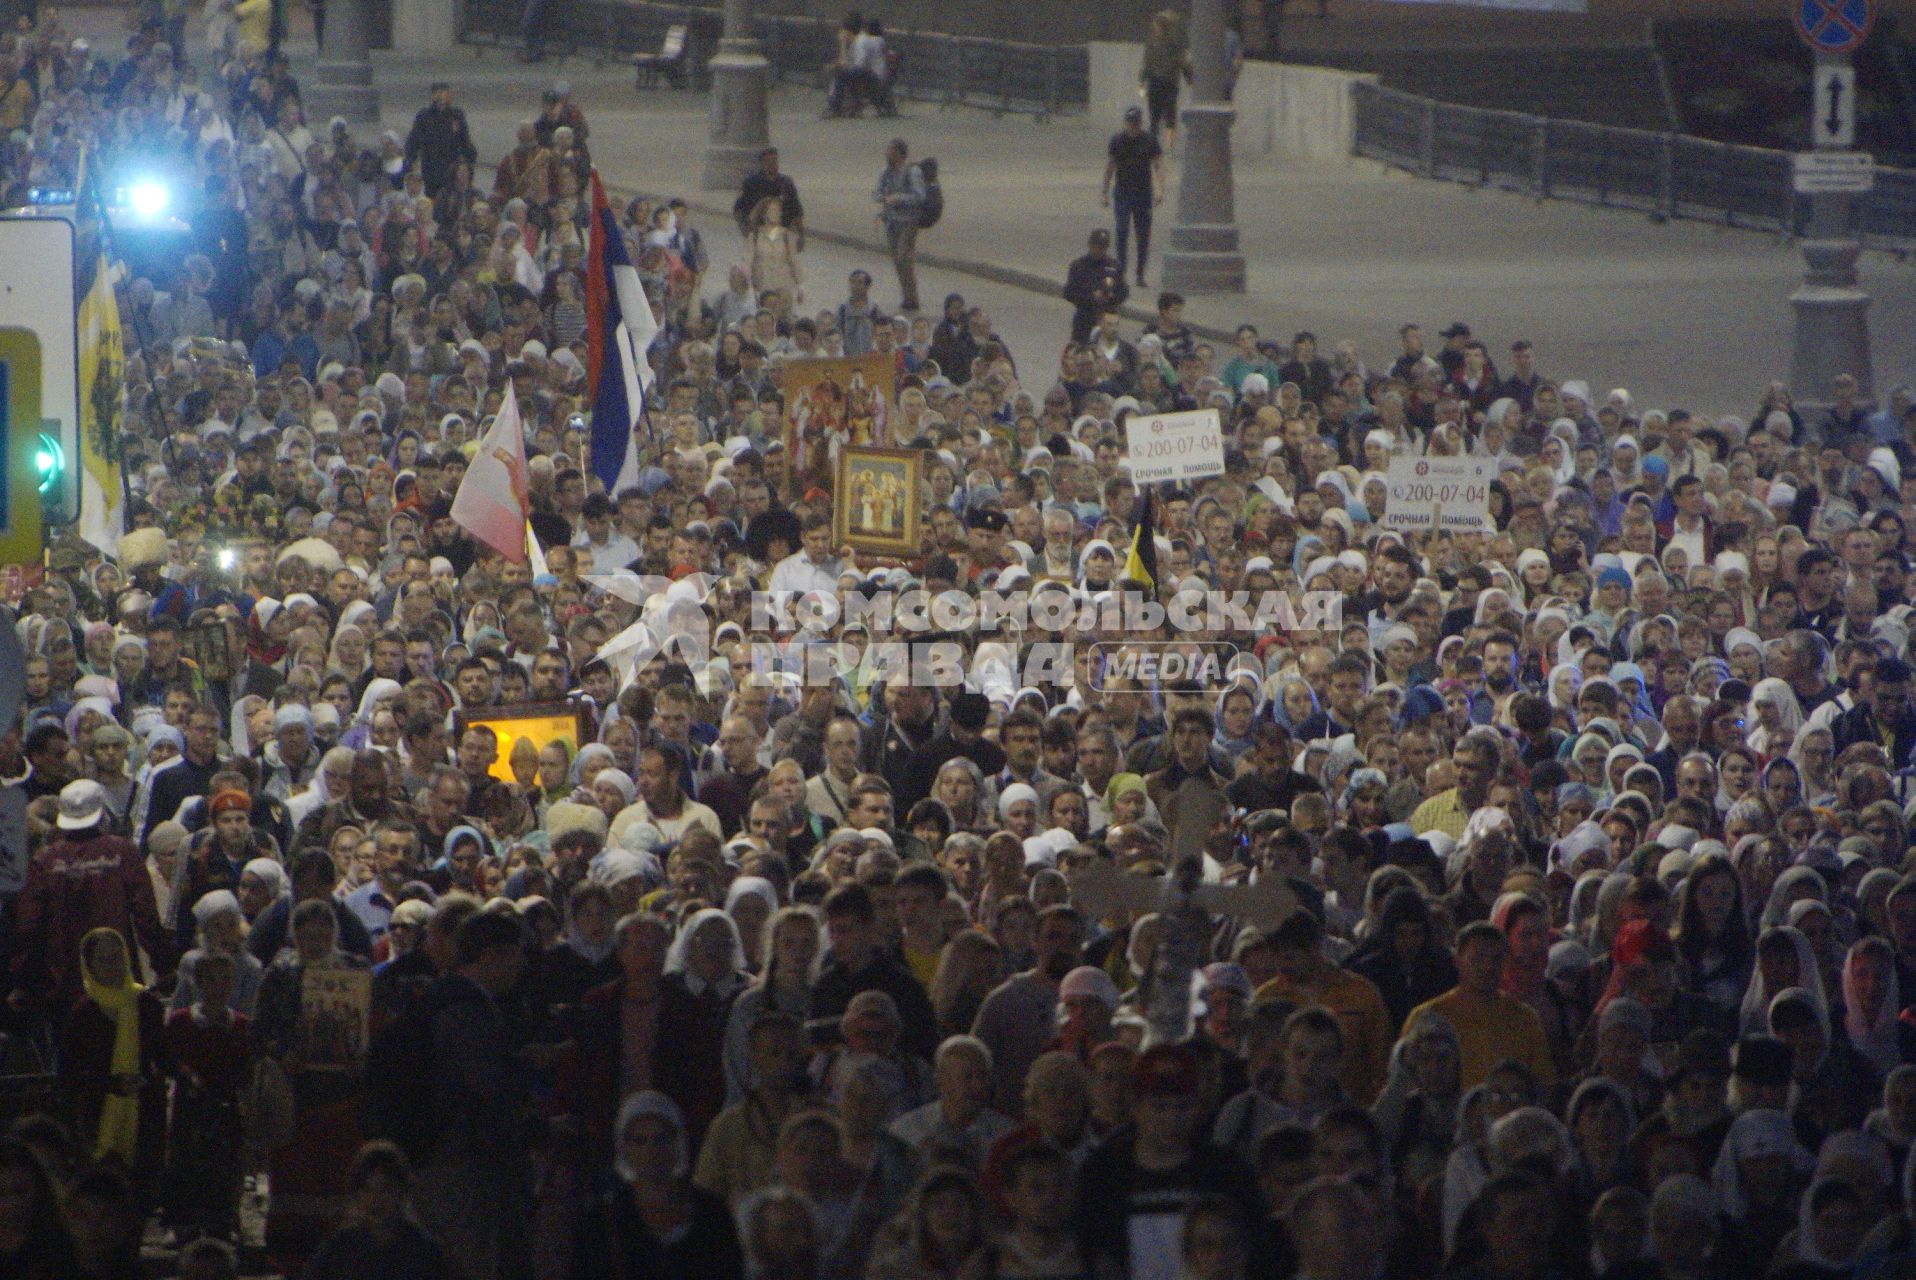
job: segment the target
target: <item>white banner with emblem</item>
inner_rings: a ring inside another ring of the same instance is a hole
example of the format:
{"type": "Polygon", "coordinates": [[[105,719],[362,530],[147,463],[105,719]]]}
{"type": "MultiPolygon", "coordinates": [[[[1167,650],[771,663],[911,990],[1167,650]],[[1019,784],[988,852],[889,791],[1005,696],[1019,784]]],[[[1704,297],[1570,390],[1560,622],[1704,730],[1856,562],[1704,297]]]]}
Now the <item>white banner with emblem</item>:
{"type": "Polygon", "coordinates": [[[1485,458],[1412,456],[1392,456],[1387,473],[1388,498],[1382,526],[1395,531],[1490,532],[1495,530],[1489,514],[1490,485],[1497,473],[1494,464],[1485,458]]]}
{"type": "Polygon", "coordinates": [[[1224,474],[1224,447],[1220,415],[1215,408],[1161,415],[1134,415],[1126,421],[1128,452],[1124,463],[1134,483],[1141,486],[1152,483],[1194,481],[1224,474]]]}

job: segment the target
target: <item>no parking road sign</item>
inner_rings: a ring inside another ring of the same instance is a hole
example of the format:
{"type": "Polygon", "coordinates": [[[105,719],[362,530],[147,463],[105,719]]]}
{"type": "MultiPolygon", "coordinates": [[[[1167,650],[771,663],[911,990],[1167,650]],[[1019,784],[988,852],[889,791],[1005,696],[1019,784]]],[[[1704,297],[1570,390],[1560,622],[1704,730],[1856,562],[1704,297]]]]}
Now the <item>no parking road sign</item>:
{"type": "Polygon", "coordinates": [[[1800,37],[1816,52],[1838,55],[1851,53],[1865,41],[1873,24],[1876,8],[1875,0],[1793,0],[1793,16],[1800,37]]]}

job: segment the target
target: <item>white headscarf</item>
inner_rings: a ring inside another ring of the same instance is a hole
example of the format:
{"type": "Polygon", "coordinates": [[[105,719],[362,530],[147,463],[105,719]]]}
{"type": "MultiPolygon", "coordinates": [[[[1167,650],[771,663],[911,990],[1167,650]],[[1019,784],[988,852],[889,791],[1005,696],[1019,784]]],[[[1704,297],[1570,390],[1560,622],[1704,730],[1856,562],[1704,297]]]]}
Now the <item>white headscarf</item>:
{"type": "Polygon", "coordinates": [[[368,685],[361,699],[355,715],[355,726],[369,725],[375,709],[380,701],[397,695],[403,692],[403,687],[398,681],[377,676],[368,685]]]}
{"type": "Polygon", "coordinates": [[[1748,742],[1752,750],[1764,755],[1774,756],[1787,749],[1804,721],[1800,703],[1790,685],[1780,678],[1769,677],[1758,681],[1752,691],[1751,702],[1753,708],[1767,702],[1779,708],[1782,727],[1775,736],[1760,723],[1749,733],[1748,742]]]}
{"type": "Polygon", "coordinates": [[[687,956],[692,940],[706,927],[715,922],[725,931],[731,952],[731,971],[736,974],[744,969],[744,954],[736,925],[724,910],[708,907],[696,912],[681,925],[668,950],[663,972],[670,973],[684,972],[687,967],[687,956]]]}
{"type": "Polygon", "coordinates": [[[676,1155],[673,1176],[683,1178],[689,1170],[689,1145],[684,1118],[678,1105],[663,1093],[647,1090],[629,1096],[620,1107],[614,1129],[615,1168],[620,1177],[628,1183],[638,1182],[638,1172],[625,1157],[623,1137],[628,1127],[639,1118],[654,1117],[664,1121],[674,1132],[676,1144],[676,1155]]]}
{"type": "MultiPolygon", "coordinates": [[[[1769,1010],[1771,1002],[1781,991],[1768,991],[1759,962],[1754,967],[1739,1010],[1739,1035],[1769,1035],[1769,1010]]],[[[1788,925],[1780,925],[1763,933],[1778,932],[1789,937],[1797,958],[1798,973],[1795,985],[1803,990],[1813,1002],[1824,1003],[1821,981],[1814,953],[1807,938],[1800,930],[1788,925]]]]}

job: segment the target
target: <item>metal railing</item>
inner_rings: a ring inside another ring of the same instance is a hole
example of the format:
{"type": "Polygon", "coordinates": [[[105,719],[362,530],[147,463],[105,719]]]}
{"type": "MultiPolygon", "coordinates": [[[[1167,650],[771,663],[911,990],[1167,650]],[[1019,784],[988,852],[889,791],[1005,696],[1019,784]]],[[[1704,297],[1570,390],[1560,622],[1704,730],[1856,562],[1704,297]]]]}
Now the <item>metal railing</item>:
{"type": "MultiPolygon", "coordinates": [[[[1089,50],[1083,45],[1038,45],[899,29],[886,32],[887,42],[899,57],[892,95],[907,100],[935,103],[941,108],[974,107],[998,114],[1029,114],[1041,119],[1083,110],[1089,98],[1089,50]]],[[[695,88],[706,84],[705,66],[716,47],[721,28],[720,13],[713,8],[621,0],[574,0],[549,6],[548,48],[556,52],[597,56],[604,62],[659,49],[669,28],[680,24],[687,28],[686,83],[695,88]]],[[[835,21],[791,16],[761,16],[754,25],[778,80],[825,88],[837,49],[835,21]]],[[[459,39],[477,46],[519,45],[523,0],[464,0],[459,39]]]]}
{"type": "MultiPolygon", "coordinates": [[[[1809,206],[1793,192],[1791,153],[1706,140],[1682,134],[1615,127],[1451,104],[1363,82],[1355,84],[1355,153],[1424,176],[1510,190],[1539,198],[1555,198],[1642,211],[1659,218],[1682,218],[1797,235],[1805,229],[1809,206]]],[[[1901,251],[1916,248],[1916,170],[1877,169],[1875,190],[1855,201],[1855,229],[1866,246],[1901,251]]]]}

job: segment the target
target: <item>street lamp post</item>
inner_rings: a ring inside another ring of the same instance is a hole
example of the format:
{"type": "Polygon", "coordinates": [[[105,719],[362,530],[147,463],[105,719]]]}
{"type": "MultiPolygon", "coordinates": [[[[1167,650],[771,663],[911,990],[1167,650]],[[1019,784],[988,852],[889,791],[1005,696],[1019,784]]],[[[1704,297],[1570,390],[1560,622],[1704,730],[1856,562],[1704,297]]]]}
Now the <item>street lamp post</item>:
{"type": "Polygon", "coordinates": [[[769,145],[768,108],[769,65],[753,32],[751,0],[725,0],[722,37],[717,52],[708,65],[712,78],[709,137],[703,172],[704,190],[735,190],[758,166],[760,152],[769,145]]]}
{"type": "Polygon", "coordinates": [[[1244,293],[1247,271],[1235,222],[1231,146],[1231,130],[1235,114],[1228,97],[1225,55],[1225,0],[1192,0],[1190,35],[1193,80],[1191,105],[1179,114],[1186,147],[1178,198],[1177,217],[1170,230],[1161,278],[1165,288],[1191,294],[1244,293]]]}
{"type": "Polygon", "coordinates": [[[337,114],[352,123],[375,123],[380,115],[379,94],[373,82],[364,0],[328,0],[325,10],[324,38],[316,68],[317,76],[309,97],[310,115],[320,120],[337,114]]]}

